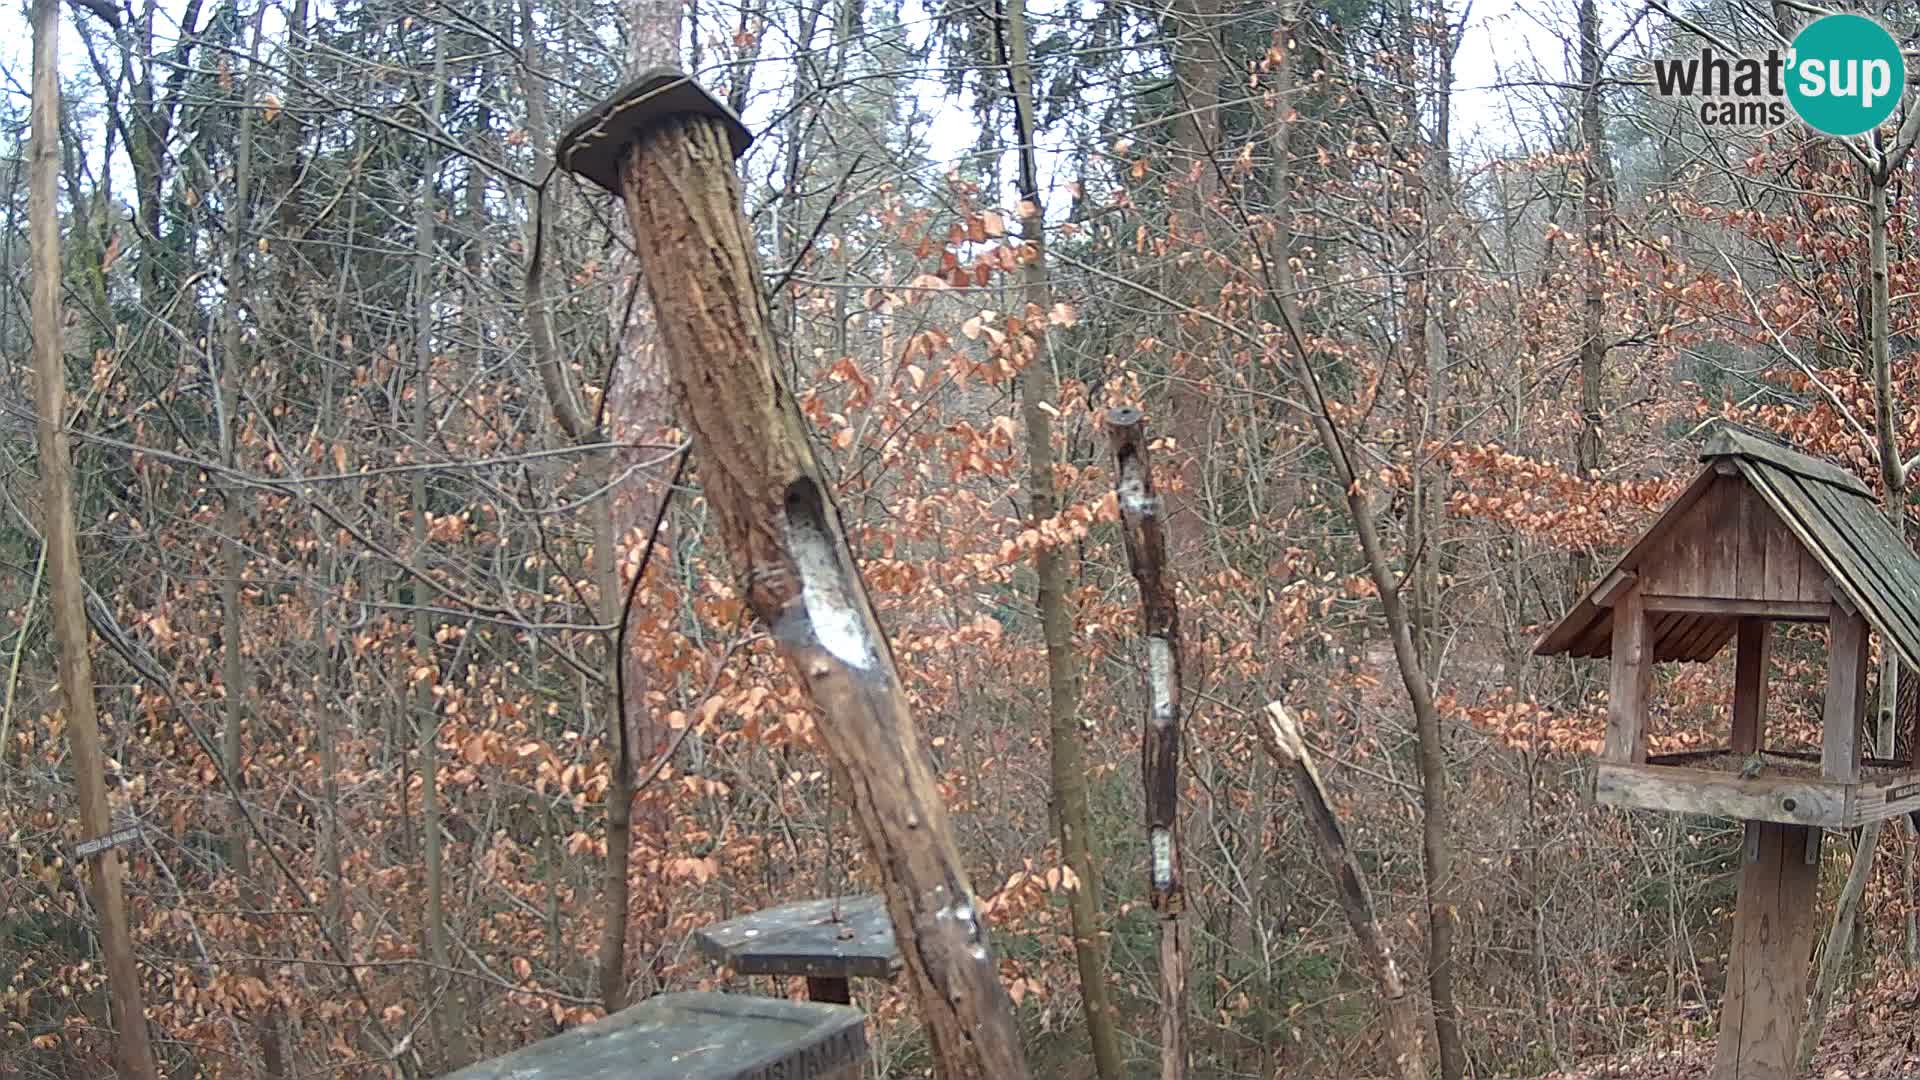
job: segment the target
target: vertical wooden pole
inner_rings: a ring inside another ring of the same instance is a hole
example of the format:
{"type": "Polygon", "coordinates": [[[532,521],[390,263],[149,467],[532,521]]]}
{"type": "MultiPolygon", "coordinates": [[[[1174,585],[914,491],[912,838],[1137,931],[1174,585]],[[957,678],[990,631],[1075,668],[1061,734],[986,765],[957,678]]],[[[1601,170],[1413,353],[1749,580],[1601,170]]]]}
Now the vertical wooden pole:
{"type": "Polygon", "coordinates": [[[1867,631],[1865,619],[1834,605],[1829,617],[1829,670],[1823,711],[1822,774],[1825,779],[1853,783],[1860,778],[1860,751],[1864,717],[1867,658],[1867,631]]]}
{"type": "Polygon", "coordinates": [[[1747,827],[1758,832],[1758,858],[1743,867],[1721,1021],[1718,1054],[1711,1080],[1793,1080],[1798,1074],[1795,1057],[1806,1010],[1805,982],[1813,945],[1819,868],[1804,859],[1810,828],[1767,822],[1747,822],[1747,827]]]}
{"type": "Polygon", "coordinates": [[[949,1080],[1025,1080],[1028,1073],[1009,999],[998,977],[984,917],[959,858],[946,808],[900,680],[795,399],[776,373],[772,324],[733,159],[744,129],[706,92],[675,73],[653,73],[604,103],[570,131],[556,157],[574,169],[618,151],[612,185],[622,196],[666,353],[674,399],[698,449],[698,476],[745,597],[821,710],[820,729],[829,751],[849,775],[854,813],[867,841],[900,949],[908,987],[918,1001],[939,1075],[949,1080]]]}
{"type": "Polygon", "coordinates": [[[1652,649],[1644,606],[1637,584],[1628,589],[1616,600],[1613,611],[1608,727],[1602,760],[1623,763],[1643,763],[1647,758],[1646,707],[1652,663],[1652,649]]]}
{"type": "Polygon", "coordinates": [[[1108,436],[1115,456],[1116,493],[1130,569],[1140,588],[1148,667],[1149,702],[1142,737],[1141,759],[1149,858],[1149,899],[1160,920],[1161,1080],[1182,1080],[1188,1069],[1186,1022],[1186,929],[1181,916],[1185,906],[1179,822],[1182,662],[1178,604],[1172,572],[1168,566],[1162,501],[1155,489],[1143,415],[1134,408],[1115,408],[1107,413],[1108,436]]]}
{"type": "Polygon", "coordinates": [[[1764,717],[1770,656],[1771,626],[1768,620],[1757,617],[1741,617],[1737,627],[1734,698],[1732,716],[1731,748],[1735,753],[1750,754],[1765,748],[1764,717]]]}

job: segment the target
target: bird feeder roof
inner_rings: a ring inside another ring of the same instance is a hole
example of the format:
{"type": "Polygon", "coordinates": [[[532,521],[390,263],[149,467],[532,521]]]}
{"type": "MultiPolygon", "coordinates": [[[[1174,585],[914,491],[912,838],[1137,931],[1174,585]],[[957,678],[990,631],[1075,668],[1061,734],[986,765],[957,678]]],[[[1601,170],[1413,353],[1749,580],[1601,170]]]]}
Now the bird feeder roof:
{"type": "MultiPolygon", "coordinates": [[[[1766,558],[1811,560],[1833,600],[1859,612],[1908,666],[1920,668],[1920,559],[1889,523],[1867,484],[1846,470],[1747,432],[1723,425],[1700,454],[1704,469],[1616,564],[1535,644],[1535,654],[1604,657],[1611,655],[1612,608],[1608,598],[1622,580],[1657,573],[1662,563],[1707,549],[1718,561],[1712,569],[1724,577],[1750,580],[1766,572],[1766,558]],[[1760,551],[1753,537],[1783,526],[1799,552],[1760,551]]],[[[1709,660],[1734,636],[1737,615],[1674,611],[1663,614],[1653,626],[1651,643],[1655,660],[1709,660]]],[[[1805,589],[1812,568],[1800,575],[1805,589]]]]}

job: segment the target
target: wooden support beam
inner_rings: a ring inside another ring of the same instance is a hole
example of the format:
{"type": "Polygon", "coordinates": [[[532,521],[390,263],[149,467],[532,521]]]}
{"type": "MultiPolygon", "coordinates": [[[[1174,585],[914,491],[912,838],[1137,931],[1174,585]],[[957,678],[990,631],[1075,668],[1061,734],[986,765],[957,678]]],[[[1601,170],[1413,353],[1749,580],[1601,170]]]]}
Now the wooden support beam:
{"type": "Polygon", "coordinates": [[[1742,617],[1737,632],[1731,748],[1736,752],[1750,753],[1763,749],[1765,742],[1764,717],[1771,642],[1770,622],[1757,617],[1742,617]]]}
{"type": "Polygon", "coordinates": [[[1608,729],[1603,752],[1603,761],[1623,763],[1643,763],[1646,759],[1646,707],[1652,664],[1652,652],[1648,621],[1638,589],[1629,589],[1615,601],[1613,617],[1608,729]]]}
{"type": "Polygon", "coordinates": [[[1675,612],[1730,617],[1760,617],[1775,621],[1799,621],[1803,622],[1826,621],[1834,605],[1827,601],[1763,600],[1707,596],[1678,596],[1642,593],[1643,610],[1653,613],[1675,612]]]}
{"type": "Polygon", "coordinates": [[[1718,1053],[1711,1080],[1794,1080],[1799,1074],[1794,1061],[1806,1011],[1805,979],[1813,948],[1818,869],[1806,861],[1809,828],[1768,822],[1748,822],[1747,828],[1756,841],[1756,856],[1743,867],[1722,1011],[1718,1053]]]}
{"type": "Polygon", "coordinates": [[[1608,574],[1594,590],[1593,601],[1595,606],[1605,608],[1613,607],[1622,593],[1635,584],[1637,577],[1635,571],[1617,568],[1608,574]]]}
{"type": "Polygon", "coordinates": [[[937,1074],[947,1080],[1024,1080],[1029,1075],[1010,1001],[999,977],[984,915],[959,857],[944,798],[896,668],[891,646],[875,614],[796,398],[779,376],[773,324],[734,162],[746,130],[725,106],[678,72],[655,70],[590,111],[562,139],[555,158],[606,184],[605,161],[620,163],[612,187],[624,201],[680,416],[698,448],[697,469],[719,539],[739,580],[742,595],[820,710],[819,726],[828,751],[852,779],[853,813],[865,837],[904,961],[907,989],[918,1002],[937,1074]]]}
{"type": "Polygon", "coordinates": [[[1829,617],[1829,667],[1822,722],[1822,773],[1825,778],[1850,783],[1859,780],[1868,653],[1866,623],[1859,614],[1849,615],[1836,603],[1829,617]]]}

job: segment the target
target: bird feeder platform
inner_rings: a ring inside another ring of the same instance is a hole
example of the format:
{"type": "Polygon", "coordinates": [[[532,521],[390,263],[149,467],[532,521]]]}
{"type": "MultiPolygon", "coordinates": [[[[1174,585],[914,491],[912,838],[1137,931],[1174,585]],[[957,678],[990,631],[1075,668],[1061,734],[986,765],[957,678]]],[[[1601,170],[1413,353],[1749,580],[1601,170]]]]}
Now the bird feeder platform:
{"type": "MultiPolygon", "coordinates": [[[[1908,672],[1920,670],[1920,559],[1889,522],[1866,483],[1842,469],[1747,432],[1723,426],[1702,451],[1703,470],[1629,550],[1535,646],[1537,655],[1606,658],[1611,663],[1607,731],[1595,775],[1595,799],[1603,805],[1734,818],[1745,822],[1746,844],[1713,1080],[1791,1080],[1807,1003],[1802,988],[1812,950],[1821,830],[1856,826],[1920,810],[1920,756],[1897,761],[1869,757],[1864,737],[1870,635],[1879,634],[1883,655],[1908,672]],[[1650,674],[1658,661],[1709,661],[1731,642],[1736,647],[1727,749],[1664,755],[1648,754],[1650,674]],[[1768,749],[1765,710],[1772,624],[1782,622],[1827,625],[1828,665],[1817,754],[1768,749]]],[[[1907,718],[1909,754],[1920,749],[1920,712],[1907,718]]]]}
{"type": "Polygon", "coordinates": [[[800,976],[807,978],[811,1000],[849,1003],[851,977],[890,979],[900,970],[901,958],[887,910],[878,895],[866,895],[803,901],[763,910],[694,931],[694,941],[705,955],[743,975],[800,976]]]}
{"type": "Polygon", "coordinates": [[[576,1028],[509,1054],[452,1073],[441,1080],[768,1080],[857,1080],[869,1055],[862,1012],[846,1006],[720,993],[677,993],[656,996],[597,1022],[576,1028]]]}
{"type": "Polygon", "coordinates": [[[1649,756],[1644,764],[1599,762],[1595,774],[1595,799],[1598,804],[1628,809],[1648,809],[1834,829],[1850,828],[1906,814],[1920,813],[1920,774],[1907,762],[1863,756],[1857,783],[1824,779],[1819,754],[1781,751],[1743,751],[1719,749],[1649,756]]]}

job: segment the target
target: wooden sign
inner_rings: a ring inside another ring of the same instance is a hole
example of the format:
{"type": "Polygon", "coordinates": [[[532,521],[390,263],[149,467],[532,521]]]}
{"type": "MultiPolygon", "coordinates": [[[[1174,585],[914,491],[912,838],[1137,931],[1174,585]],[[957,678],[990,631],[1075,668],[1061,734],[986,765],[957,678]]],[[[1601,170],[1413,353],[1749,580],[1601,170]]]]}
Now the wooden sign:
{"type": "Polygon", "coordinates": [[[140,831],[138,826],[127,826],[77,844],[74,853],[79,858],[87,858],[102,851],[128,843],[139,838],[140,831]]]}

